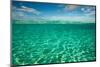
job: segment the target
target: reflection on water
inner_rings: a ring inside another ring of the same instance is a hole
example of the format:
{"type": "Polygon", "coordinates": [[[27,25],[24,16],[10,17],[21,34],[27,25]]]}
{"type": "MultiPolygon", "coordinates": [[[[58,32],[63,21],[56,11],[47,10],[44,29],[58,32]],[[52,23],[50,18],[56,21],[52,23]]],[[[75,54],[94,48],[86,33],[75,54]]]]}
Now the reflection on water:
{"type": "Polygon", "coordinates": [[[60,63],[78,62],[85,61],[94,61],[96,60],[95,49],[96,51],[95,39],[95,24],[14,24],[12,30],[12,64],[19,65],[36,64],[43,64],[60,63]]]}

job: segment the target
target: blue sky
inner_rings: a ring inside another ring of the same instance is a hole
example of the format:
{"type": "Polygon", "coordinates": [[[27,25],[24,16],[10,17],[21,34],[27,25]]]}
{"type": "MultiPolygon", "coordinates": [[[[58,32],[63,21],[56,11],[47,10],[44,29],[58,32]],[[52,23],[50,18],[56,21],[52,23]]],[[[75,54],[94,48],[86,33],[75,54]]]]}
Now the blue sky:
{"type": "Polygon", "coordinates": [[[84,21],[91,22],[95,22],[95,8],[96,10],[95,6],[93,6],[83,5],[85,6],[79,5],[63,4],[46,3],[34,2],[27,2],[17,1],[13,1],[12,6],[12,17],[13,19],[22,20],[37,20],[35,19],[42,20],[42,19],[49,20],[61,20],[76,21],[84,21]]]}

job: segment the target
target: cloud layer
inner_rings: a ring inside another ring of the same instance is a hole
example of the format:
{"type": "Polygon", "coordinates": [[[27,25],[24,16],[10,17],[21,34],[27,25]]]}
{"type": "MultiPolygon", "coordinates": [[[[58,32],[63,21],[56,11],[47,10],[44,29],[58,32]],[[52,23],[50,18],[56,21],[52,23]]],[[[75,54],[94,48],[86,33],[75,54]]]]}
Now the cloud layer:
{"type": "Polygon", "coordinates": [[[12,9],[12,18],[16,20],[16,19],[19,20],[34,20],[32,21],[36,20],[34,21],[38,20],[36,21],[41,20],[62,20],[66,21],[64,20],[69,21],[83,21],[81,22],[85,21],[84,22],[86,21],[92,23],[90,22],[95,22],[95,12],[96,14],[95,10],[95,6],[89,6],[83,5],[85,6],[81,5],[75,5],[59,4],[55,4],[57,5],[53,4],[42,3],[38,3],[32,2],[34,3],[26,2],[14,2],[12,9]]]}

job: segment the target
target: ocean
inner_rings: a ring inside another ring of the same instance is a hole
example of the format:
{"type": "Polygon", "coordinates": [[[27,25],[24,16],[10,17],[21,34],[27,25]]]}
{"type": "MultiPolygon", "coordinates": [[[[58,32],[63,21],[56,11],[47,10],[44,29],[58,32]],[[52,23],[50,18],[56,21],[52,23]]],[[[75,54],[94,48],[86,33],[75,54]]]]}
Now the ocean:
{"type": "Polygon", "coordinates": [[[47,64],[64,63],[83,62],[94,61],[96,60],[96,24],[94,23],[85,23],[81,24],[12,24],[12,64],[17,65],[26,65],[43,64],[47,64]]]}

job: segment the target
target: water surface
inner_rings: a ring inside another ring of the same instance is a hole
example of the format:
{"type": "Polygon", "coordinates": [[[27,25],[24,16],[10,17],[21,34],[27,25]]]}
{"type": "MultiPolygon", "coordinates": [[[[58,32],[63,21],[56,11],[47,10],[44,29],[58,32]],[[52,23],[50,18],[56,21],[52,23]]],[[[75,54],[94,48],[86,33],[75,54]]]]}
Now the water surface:
{"type": "Polygon", "coordinates": [[[60,63],[67,63],[74,62],[91,61],[95,61],[96,59],[96,52],[95,35],[95,24],[93,23],[89,23],[85,24],[13,24],[12,27],[12,64],[19,65],[23,65],[32,64],[30,65],[37,64],[43,64],[60,63]]]}

